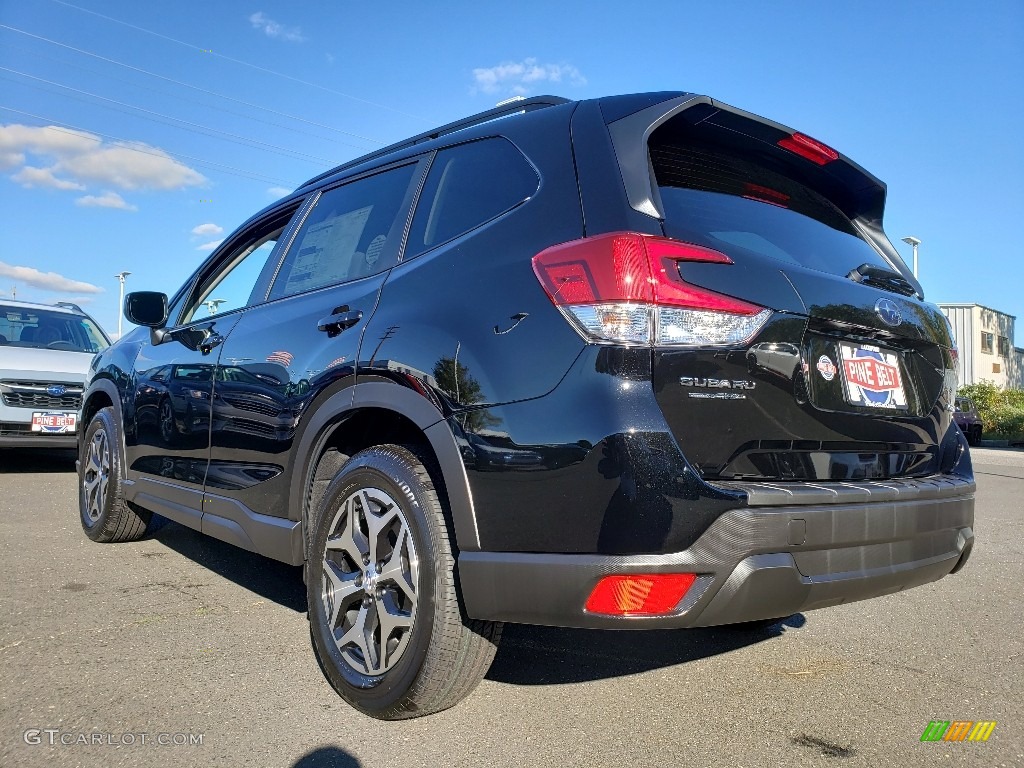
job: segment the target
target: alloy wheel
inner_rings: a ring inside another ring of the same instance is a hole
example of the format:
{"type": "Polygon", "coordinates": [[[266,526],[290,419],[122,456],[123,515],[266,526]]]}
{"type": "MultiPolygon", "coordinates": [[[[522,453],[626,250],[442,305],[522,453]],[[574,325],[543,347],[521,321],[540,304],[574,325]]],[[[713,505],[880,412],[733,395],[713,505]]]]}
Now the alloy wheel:
{"type": "Polygon", "coordinates": [[[375,488],[360,488],[347,497],[334,516],[323,554],[322,600],[329,631],[344,661],[360,674],[378,677],[393,668],[408,645],[415,619],[417,603],[418,563],[415,547],[409,525],[401,506],[385,491],[375,488]]]}
{"type": "Polygon", "coordinates": [[[174,414],[173,407],[169,400],[165,400],[161,403],[158,417],[160,436],[165,443],[170,443],[175,434],[176,428],[174,421],[174,414]]]}
{"type": "Polygon", "coordinates": [[[105,430],[101,428],[95,431],[89,443],[86,464],[83,474],[83,483],[85,502],[85,511],[89,524],[96,524],[102,512],[110,476],[111,460],[109,440],[105,430]]]}

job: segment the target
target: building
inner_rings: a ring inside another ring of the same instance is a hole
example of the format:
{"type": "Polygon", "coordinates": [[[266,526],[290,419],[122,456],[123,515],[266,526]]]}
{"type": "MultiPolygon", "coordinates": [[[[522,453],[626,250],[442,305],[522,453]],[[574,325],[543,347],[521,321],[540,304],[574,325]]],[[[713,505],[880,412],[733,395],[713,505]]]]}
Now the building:
{"type": "Polygon", "coordinates": [[[1015,317],[978,304],[968,303],[940,303],[939,306],[949,320],[960,354],[959,381],[961,385],[972,384],[987,380],[1002,388],[1024,389],[1024,349],[1013,346],[1015,317]]]}

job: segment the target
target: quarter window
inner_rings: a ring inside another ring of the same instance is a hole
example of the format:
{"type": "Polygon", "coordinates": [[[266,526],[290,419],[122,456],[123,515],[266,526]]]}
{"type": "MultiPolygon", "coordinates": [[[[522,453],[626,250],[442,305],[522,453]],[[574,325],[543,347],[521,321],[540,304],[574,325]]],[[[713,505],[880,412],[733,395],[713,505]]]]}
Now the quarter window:
{"type": "Polygon", "coordinates": [[[505,138],[492,138],[453,147],[439,152],[432,164],[411,228],[405,258],[409,258],[461,235],[493,219],[532,196],[538,188],[539,179],[534,169],[518,149],[505,138]]]}
{"type": "Polygon", "coordinates": [[[270,298],[275,299],[379,273],[392,267],[397,262],[399,245],[405,222],[398,217],[418,164],[413,163],[351,182],[323,193],[308,214],[287,254],[272,288],[270,298]]]}

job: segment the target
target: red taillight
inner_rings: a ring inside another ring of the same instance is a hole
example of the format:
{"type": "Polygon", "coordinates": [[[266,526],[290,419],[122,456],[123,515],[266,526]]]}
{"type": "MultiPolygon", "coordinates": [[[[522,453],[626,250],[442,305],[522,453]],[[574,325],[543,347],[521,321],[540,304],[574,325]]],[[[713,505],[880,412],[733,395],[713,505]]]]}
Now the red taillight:
{"type": "Polygon", "coordinates": [[[725,254],[700,246],[661,237],[627,232],[594,236],[548,248],[533,258],[534,271],[555,305],[636,302],[719,311],[747,315],[757,314],[763,308],[685,283],[679,274],[678,263],[683,261],[733,264],[732,260],[725,254]]]}
{"type": "Polygon", "coordinates": [[[781,139],[777,142],[778,145],[819,165],[824,165],[839,158],[838,152],[823,143],[801,133],[793,133],[792,135],[781,139]]]}
{"type": "Polygon", "coordinates": [[[684,261],[729,265],[733,263],[727,255],[711,249],[662,237],[628,232],[621,232],[589,237],[548,248],[532,259],[535,274],[553,303],[588,339],[600,342],[666,345],[706,345],[737,344],[752,336],[772,314],[764,308],[684,282],[678,264],[684,261]]]}
{"type": "Polygon", "coordinates": [[[677,574],[638,574],[605,576],[596,585],[585,604],[587,612],[613,615],[653,615],[669,613],[675,609],[696,580],[696,573],[677,574]]]}

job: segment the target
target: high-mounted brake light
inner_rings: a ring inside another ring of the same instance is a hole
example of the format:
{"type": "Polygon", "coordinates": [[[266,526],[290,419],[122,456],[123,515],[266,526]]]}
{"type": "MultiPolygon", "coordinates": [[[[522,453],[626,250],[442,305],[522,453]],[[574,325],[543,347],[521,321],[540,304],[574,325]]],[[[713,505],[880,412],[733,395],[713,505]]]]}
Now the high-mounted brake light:
{"type": "Polygon", "coordinates": [[[790,196],[786,194],[770,188],[751,183],[744,183],[744,198],[764,202],[784,208],[787,207],[790,200],[790,196]]]}
{"type": "Polygon", "coordinates": [[[654,615],[671,613],[675,609],[694,583],[697,574],[683,573],[679,574],[638,574],[605,576],[597,584],[586,601],[585,608],[588,612],[612,615],[654,615]]]}
{"type": "Polygon", "coordinates": [[[790,136],[782,138],[777,142],[778,146],[782,147],[803,157],[819,165],[824,165],[839,158],[838,152],[821,142],[803,134],[796,132],[790,136]]]}
{"type": "Polygon", "coordinates": [[[679,272],[679,262],[701,262],[728,265],[734,263],[727,255],[711,249],[662,237],[626,232],[619,232],[585,238],[551,247],[532,258],[534,271],[551,300],[589,339],[596,341],[664,345],[715,345],[740,343],[751,337],[767,320],[771,313],[762,307],[687,283],[679,272]]]}

